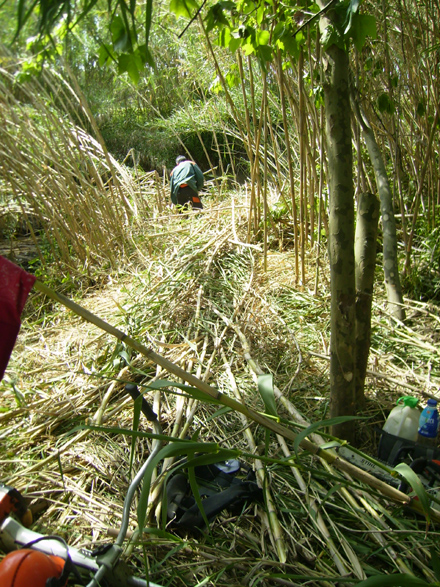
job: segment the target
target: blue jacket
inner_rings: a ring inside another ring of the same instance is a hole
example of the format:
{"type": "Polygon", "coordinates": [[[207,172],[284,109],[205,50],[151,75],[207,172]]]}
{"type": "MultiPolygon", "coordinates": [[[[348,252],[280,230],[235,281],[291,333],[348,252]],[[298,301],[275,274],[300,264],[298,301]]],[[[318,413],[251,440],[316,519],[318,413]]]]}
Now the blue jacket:
{"type": "Polygon", "coordinates": [[[202,172],[198,165],[190,160],[187,160],[182,162],[173,169],[171,173],[170,182],[171,200],[176,206],[177,202],[177,194],[179,187],[187,185],[197,193],[204,187],[204,177],[202,172]]]}

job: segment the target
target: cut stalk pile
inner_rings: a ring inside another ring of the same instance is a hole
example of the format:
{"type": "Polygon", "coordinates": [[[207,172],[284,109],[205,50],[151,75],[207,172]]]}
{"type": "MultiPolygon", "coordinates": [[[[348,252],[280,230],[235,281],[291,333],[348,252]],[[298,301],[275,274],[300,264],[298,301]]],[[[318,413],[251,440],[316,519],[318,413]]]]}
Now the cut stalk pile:
{"type": "MultiPolygon", "coordinates": [[[[292,443],[274,435],[267,439],[263,428],[235,411],[220,413],[217,407],[191,397],[172,385],[175,378],[141,354],[59,306],[42,324],[25,321],[3,389],[2,435],[4,444],[3,480],[20,488],[43,512],[35,524],[39,530],[62,533],[72,544],[86,546],[108,540],[107,533],[119,525],[122,503],[130,474],[130,442],[120,429],[132,429],[132,403],[124,394],[124,382],[136,380],[159,413],[167,433],[178,439],[198,433],[200,442],[216,442],[222,448],[231,448],[256,469],[257,477],[265,491],[265,507],[251,505],[237,519],[222,513],[203,540],[187,537],[137,537],[145,545],[152,581],[168,577],[172,585],[195,584],[207,577],[212,584],[303,584],[330,585],[344,577],[354,583],[377,571],[408,573],[434,580],[429,547],[439,538],[434,521],[427,532],[424,517],[405,510],[361,482],[347,478],[333,467],[313,458],[305,450],[295,454],[292,443]],[[76,429],[86,423],[105,424],[107,431],[76,429]],[[155,391],[155,381],[170,380],[166,388],[155,391]]],[[[151,254],[139,239],[137,253],[108,287],[81,300],[83,306],[206,383],[258,411],[266,411],[255,380],[260,373],[273,374],[279,414],[293,433],[324,417],[328,391],[325,379],[326,362],[308,353],[322,351],[329,332],[322,326],[327,300],[297,291],[285,281],[281,255],[274,254],[280,281],[263,272],[258,251],[245,245],[234,244],[244,237],[237,214],[233,228],[228,207],[173,221],[180,232],[169,231],[170,216],[160,217],[147,229],[156,235],[153,242],[143,230],[144,243],[154,242],[151,254]]],[[[407,352],[404,337],[395,356],[383,361],[370,383],[369,408],[361,429],[368,437],[367,448],[374,449],[372,429],[380,420],[380,410],[402,391],[380,376],[392,366],[393,378],[412,385],[425,376],[425,392],[432,393],[438,381],[428,380],[427,372],[398,368],[398,351],[407,352]]],[[[149,525],[158,527],[160,498],[159,475],[149,525]]],[[[148,449],[145,440],[136,441],[135,469],[148,449]]],[[[385,318],[376,326],[377,338],[390,336],[385,318]]],[[[133,563],[141,553],[136,545],[130,559],[133,563]]],[[[417,345],[418,352],[426,353],[426,343],[417,345]]],[[[42,294],[34,293],[33,307],[42,294]]],[[[428,318],[433,309],[421,308],[428,318]]],[[[372,357],[382,352],[377,346],[372,357]]],[[[133,515],[132,532],[137,526],[133,515]]]]}
{"type": "MultiPolygon", "coordinates": [[[[411,576],[432,584],[438,559],[438,511],[426,516],[404,505],[408,498],[391,487],[388,494],[380,484],[372,485],[367,476],[329,457],[329,449],[317,449],[329,440],[325,422],[328,406],[329,291],[324,271],[315,296],[315,252],[311,250],[302,287],[295,285],[295,258],[289,250],[264,252],[258,234],[248,243],[249,200],[245,188],[228,194],[220,204],[205,196],[203,214],[174,215],[152,174],[131,174],[125,167],[114,165],[103,147],[85,137],[82,144],[93,144],[96,170],[109,161],[113,180],[116,167],[127,182],[113,181],[118,196],[102,184],[76,184],[80,198],[75,207],[60,207],[66,195],[59,165],[51,168],[50,198],[2,174],[10,198],[41,215],[42,232],[34,234],[40,286],[31,293],[18,342],[0,389],[1,480],[25,493],[35,514],[34,530],[62,536],[72,545],[90,548],[112,540],[120,525],[123,500],[130,480],[148,455],[150,441],[142,434],[133,442],[133,403],[124,390],[126,382],[136,382],[159,416],[165,431],[184,457],[189,438],[199,441],[198,452],[227,450],[253,468],[264,493],[264,504],[250,504],[238,515],[223,511],[202,537],[176,533],[163,525],[163,490],[167,475],[179,459],[170,456],[153,475],[149,502],[139,514],[134,506],[126,555],[128,563],[142,576],[148,564],[150,580],[170,586],[316,585],[355,584],[377,574],[407,574],[404,585],[411,585],[411,576]],[[65,307],[63,297],[48,299],[48,284],[67,293],[76,303],[114,328],[109,333],[65,307]],[[49,220],[56,217],[66,246],[44,251],[42,233],[53,244],[56,230],[49,220]],[[85,215],[99,231],[95,240],[84,237],[85,215]],[[48,258],[70,276],[68,282],[55,278],[48,258]],[[296,446],[294,437],[316,422],[323,422],[296,446]],[[73,219],[79,247],[73,247],[73,219]],[[138,519],[148,531],[139,531],[138,519]],[[119,233],[112,230],[120,222],[119,233]]],[[[373,341],[367,386],[367,406],[358,427],[358,443],[365,453],[376,456],[378,429],[397,398],[410,392],[423,400],[436,395],[439,386],[438,307],[407,301],[407,324],[397,324],[386,314],[384,292],[377,286],[373,316],[373,341]]],[[[17,168],[17,177],[33,177],[36,184],[47,176],[39,158],[28,174],[17,168]]],[[[35,156],[23,159],[17,149],[15,165],[34,164],[35,156]]],[[[64,172],[70,163],[66,138],[64,172]]],[[[141,419],[140,432],[150,432],[147,423],[141,419]]],[[[73,127],[69,121],[66,136],[72,137],[73,127]]]]}

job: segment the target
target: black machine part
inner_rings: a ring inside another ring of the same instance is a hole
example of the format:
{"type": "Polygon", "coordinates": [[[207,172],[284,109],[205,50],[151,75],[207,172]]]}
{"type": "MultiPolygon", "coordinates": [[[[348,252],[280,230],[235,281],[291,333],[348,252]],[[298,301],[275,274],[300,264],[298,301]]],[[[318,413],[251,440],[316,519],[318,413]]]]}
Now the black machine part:
{"type": "MultiPolygon", "coordinates": [[[[237,476],[243,467],[238,460],[233,460],[207,465],[198,466],[194,468],[198,489],[206,519],[211,523],[220,512],[226,509],[235,513],[239,513],[247,502],[263,502],[263,493],[256,483],[254,472],[249,468],[244,479],[237,476]]],[[[190,532],[202,532],[206,527],[204,517],[200,510],[192,491],[188,476],[183,468],[169,477],[166,488],[167,508],[167,517],[169,526],[190,532]]]]}

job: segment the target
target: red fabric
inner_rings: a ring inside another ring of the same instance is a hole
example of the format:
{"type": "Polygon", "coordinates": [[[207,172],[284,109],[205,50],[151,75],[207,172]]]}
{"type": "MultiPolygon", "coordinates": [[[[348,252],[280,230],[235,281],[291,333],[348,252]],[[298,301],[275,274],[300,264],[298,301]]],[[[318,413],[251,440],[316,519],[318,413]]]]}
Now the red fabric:
{"type": "Polygon", "coordinates": [[[20,317],[29,293],[36,280],[36,277],[26,272],[5,258],[0,255],[0,380],[2,379],[17,337],[21,324],[20,317]]]}

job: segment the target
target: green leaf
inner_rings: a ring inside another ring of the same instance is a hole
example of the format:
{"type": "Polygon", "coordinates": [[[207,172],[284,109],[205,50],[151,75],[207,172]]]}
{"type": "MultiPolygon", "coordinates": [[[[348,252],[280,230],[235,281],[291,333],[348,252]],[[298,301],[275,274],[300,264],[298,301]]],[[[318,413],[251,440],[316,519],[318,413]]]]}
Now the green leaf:
{"type": "Polygon", "coordinates": [[[412,575],[406,574],[395,574],[391,575],[376,575],[369,578],[356,584],[356,587],[424,587],[430,585],[427,582],[412,575]]]}
{"type": "Polygon", "coordinates": [[[223,407],[215,411],[214,414],[213,414],[206,418],[206,422],[212,421],[213,420],[223,415],[232,411],[232,409],[226,406],[223,407]]]}
{"type": "Polygon", "coordinates": [[[360,22],[360,25],[363,30],[365,35],[373,39],[377,39],[377,32],[376,19],[374,16],[366,14],[359,14],[358,18],[360,22]]]}
{"type": "MultiPolygon", "coordinates": [[[[133,432],[137,432],[139,427],[142,403],[142,395],[139,395],[134,402],[133,411],[133,427],[132,425],[133,432]]],[[[135,454],[135,448],[137,437],[134,433],[131,440],[131,446],[129,468],[129,476],[131,477],[132,466],[135,454]]]]}
{"type": "Polygon", "coordinates": [[[230,25],[224,10],[225,6],[225,2],[219,2],[210,8],[205,18],[207,33],[217,27],[220,28],[226,27],[230,28],[230,25]]]}
{"type": "Polygon", "coordinates": [[[272,61],[273,57],[273,53],[271,47],[267,45],[260,45],[257,50],[257,53],[260,60],[261,65],[265,68],[265,63],[268,62],[272,61]]]}
{"type": "MultiPolygon", "coordinates": [[[[188,452],[188,459],[173,469],[174,472],[180,469],[186,469],[188,474],[188,478],[194,498],[201,513],[207,528],[209,528],[209,523],[204,510],[202,500],[199,492],[199,488],[195,472],[195,468],[197,467],[209,465],[225,461],[232,458],[237,458],[240,454],[239,450],[225,449],[219,449],[216,453],[200,454],[195,455],[195,451],[193,450],[188,452]]],[[[204,445],[200,442],[199,446],[203,452],[204,445]]]]}
{"type": "Polygon", "coordinates": [[[233,54],[242,44],[242,39],[240,38],[235,38],[231,36],[231,39],[229,43],[229,49],[233,54]]]}
{"type": "Polygon", "coordinates": [[[170,0],[170,11],[176,14],[177,17],[181,16],[187,18],[191,18],[193,12],[197,11],[199,7],[195,0],[170,0]]]}
{"type": "Polygon", "coordinates": [[[113,19],[110,25],[110,29],[112,37],[113,46],[116,51],[124,51],[127,49],[130,42],[130,37],[123,20],[120,15],[116,15],[113,19]]]}
{"type": "Polygon", "coordinates": [[[188,396],[206,403],[210,403],[216,405],[223,405],[222,402],[195,388],[187,385],[168,380],[158,380],[151,383],[144,388],[152,390],[162,389],[168,387],[172,387],[180,389],[187,392],[188,396]]]}
{"type": "Polygon", "coordinates": [[[19,0],[17,7],[17,27],[16,38],[17,36],[24,25],[27,19],[26,14],[26,0],[19,0]]]}
{"type": "Polygon", "coordinates": [[[217,39],[217,45],[221,47],[228,47],[230,42],[232,38],[230,29],[225,27],[219,32],[217,39]]]}
{"type": "Polygon", "coordinates": [[[385,112],[391,115],[394,114],[395,108],[394,110],[394,105],[388,93],[384,92],[386,93],[383,93],[379,96],[377,101],[380,112],[385,112]]]}
{"type": "Polygon", "coordinates": [[[341,446],[341,442],[336,440],[333,440],[320,445],[320,449],[325,450],[327,450],[339,447],[341,446]]]}
{"type": "Polygon", "coordinates": [[[145,25],[145,46],[148,47],[150,29],[151,29],[152,16],[152,12],[153,0],[147,0],[146,4],[145,25]]]}
{"type": "Polygon", "coordinates": [[[154,59],[147,45],[143,44],[138,47],[137,51],[143,64],[147,64],[154,69],[155,65],[154,59]]]}
{"type": "Polygon", "coordinates": [[[257,11],[256,16],[256,20],[259,26],[260,24],[260,27],[264,19],[265,11],[265,4],[262,2],[258,8],[257,11]]]}
{"type": "Polygon", "coordinates": [[[360,4],[360,0],[350,0],[349,8],[350,12],[355,13],[357,12],[360,4]]]}
{"type": "Polygon", "coordinates": [[[348,23],[345,28],[344,33],[346,36],[352,27],[353,18],[356,13],[357,13],[359,5],[360,0],[350,0],[350,2],[348,8],[345,22],[348,23]]]}
{"type": "Polygon", "coordinates": [[[430,520],[430,499],[418,475],[405,463],[399,463],[393,470],[399,473],[404,479],[411,487],[417,496],[419,500],[427,522],[431,521],[430,520]]]}
{"type": "Polygon", "coordinates": [[[102,44],[99,49],[98,52],[98,62],[100,67],[101,67],[110,63],[115,57],[112,48],[108,45],[102,44]]]}
{"type": "Polygon", "coordinates": [[[355,14],[352,19],[350,28],[346,31],[353,41],[358,51],[361,51],[365,43],[367,37],[370,37],[374,39],[377,37],[376,22],[375,18],[373,16],[364,14],[355,14]]]}
{"type": "Polygon", "coordinates": [[[225,80],[228,85],[228,87],[232,88],[233,87],[238,87],[240,84],[240,78],[236,73],[232,72],[228,72],[225,77],[225,80]]]}
{"type": "Polygon", "coordinates": [[[96,426],[92,425],[83,425],[79,426],[76,426],[65,434],[70,435],[80,430],[92,430],[109,434],[119,434],[130,437],[136,436],[136,437],[152,439],[158,439],[162,441],[177,442],[182,442],[182,440],[178,438],[168,436],[164,434],[160,435],[155,434],[141,431],[133,431],[132,429],[128,429],[117,427],[96,426]]]}
{"type": "Polygon", "coordinates": [[[297,36],[293,37],[292,35],[284,35],[280,40],[284,45],[287,52],[296,60],[299,58],[300,52],[300,44],[298,41],[297,36]]]}
{"type": "Polygon", "coordinates": [[[436,578],[440,583],[440,558],[434,547],[430,547],[431,560],[431,564],[436,578]]]}
{"type": "Polygon", "coordinates": [[[210,92],[211,92],[218,95],[219,94],[223,91],[222,85],[218,77],[217,78],[213,80],[209,87],[210,92]]]}
{"type": "Polygon", "coordinates": [[[417,106],[417,110],[416,111],[418,116],[420,117],[425,115],[426,111],[426,107],[424,101],[420,101],[417,106]]]}
{"type": "Polygon", "coordinates": [[[270,373],[265,375],[258,375],[258,389],[264,403],[266,413],[276,417],[278,416],[273,385],[273,377],[270,373]]]}
{"type": "Polygon", "coordinates": [[[118,70],[119,74],[123,73],[127,73],[132,81],[136,84],[138,83],[140,76],[140,70],[143,65],[138,62],[139,58],[135,54],[131,53],[131,54],[124,53],[118,57],[118,70]]]}
{"type": "Polygon", "coordinates": [[[200,455],[200,451],[203,451],[204,443],[198,443],[200,450],[197,451],[197,455],[190,458],[183,465],[183,467],[189,466],[190,467],[197,467],[204,466],[226,461],[231,459],[235,459],[239,457],[242,452],[237,449],[223,449],[218,447],[217,451],[213,453],[212,452],[201,454],[200,455]]]}
{"type": "MultiPolygon", "coordinates": [[[[169,549],[165,555],[161,557],[157,562],[152,564],[150,569],[150,573],[153,574],[159,570],[160,571],[169,559],[174,560],[173,557],[175,557],[183,548],[187,547],[187,542],[182,541],[177,544],[174,548],[169,549]]],[[[146,585],[152,584],[147,581],[146,585]]]]}
{"type": "Polygon", "coordinates": [[[359,420],[363,418],[355,416],[341,416],[326,420],[322,420],[313,424],[302,431],[296,436],[294,443],[294,449],[297,454],[299,447],[301,441],[317,430],[346,422],[353,420],[359,420]]]}
{"type": "Polygon", "coordinates": [[[194,467],[188,466],[187,470],[188,474],[188,478],[193,496],[197,505],[202,516],[207,529],[209,529],[209,522],[206,515],[202,502],[196,477],[194,467]]]}
{"type": "Polygon", "coordinates": [[[345,45],[344,40],[341,34],[340,35],[333,25],[329,24],[325,29],[322,35],[321,39],[321,43],[325,51],[329,49],[333,44],[342,49],[345,49],[345,45]]]}
{"type": "Polygon", "coordinates": [[[343,485],[339,483],[335,483],[327,492],[321,500],[319,506],[321,510],[324,506],[326,501],[328,501],[332,495],[340,491],[342,486],[343,485]]]}
{"type": "MultiPolygon", "coordinates": [[[[147,534],[173,542],[184,544],[184,546],[187,546],[187,542],[183,540],[183,539],[160,528],[149,527],[143,529],[143,534],[147,534]]],[[[164,508],[165,514],[167,509],[164,508]]]]}
{"type": "Polygon", "coordinates": [[[119,356],[124,359],[127,364],[129,365],[130,363],[130,358],[127,352],[128,351],[123,350],[119,352],[118,355],[119,356]]]}
{"type": "Polygon", "coordinates": [[[270,39],[270,35],[269,31],[265,30],[258,30],[256,34],[256,40],[258,45],[266,45],[268,44],[270,39]]]}
{"type": "Polygon", "coordinates": [[[249,14],[254,12],[256,8],[255,3],[251,0],[238,0],[236,7],[237,12],[242,12],[245,14],[249,14]]]}

